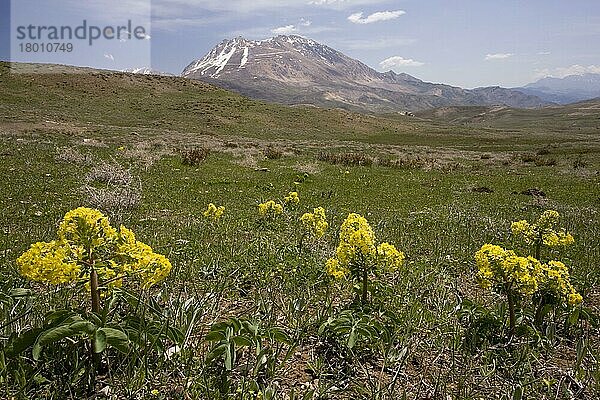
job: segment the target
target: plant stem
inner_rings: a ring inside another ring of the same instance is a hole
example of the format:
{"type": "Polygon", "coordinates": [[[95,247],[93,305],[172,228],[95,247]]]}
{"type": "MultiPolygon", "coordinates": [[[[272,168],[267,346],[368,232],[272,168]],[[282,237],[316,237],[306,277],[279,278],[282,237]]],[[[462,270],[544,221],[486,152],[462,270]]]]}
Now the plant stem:
{"type": "Polygon", "coordinates": [[[368,278],[368,274],[366,264],[363,260],[362,265],[362,279],[363,283],[362,290],[362,303],[365,304],[367,303],[367,292],[368,278]]]}
{"type": "Polygon", "coordinates": [[[516,319],[515,314],[515,310],[514,297],[510,289],[507,292],[507,296],[509,311],[509,339],[513,337],[515,331],[516,319]]]}
{"type": "MultiPolygon", "coordinates": [[[[98,279],[98,275],[92,263],[90,274],[90,291],[92,312],[98,314],[100,313],[100,301],[98,287],[99,286],[98,279]]],[[[94,352],[93,339],[91,344],[90,342],[90,348],[92,360],[92,371],[94,378],[100,367],[101,361],[100,354],[94,352]]],[[[91,380],[94,382],[95,378],[91,380]]]]}

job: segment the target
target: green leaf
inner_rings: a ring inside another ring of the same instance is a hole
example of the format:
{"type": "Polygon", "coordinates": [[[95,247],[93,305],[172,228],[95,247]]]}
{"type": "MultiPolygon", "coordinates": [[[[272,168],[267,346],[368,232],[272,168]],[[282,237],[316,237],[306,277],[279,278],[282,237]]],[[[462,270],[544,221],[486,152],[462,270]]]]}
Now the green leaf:
{"type": "Polygon", "coordinates": [[[273,339],[281,343],[287,344],[291,344],[291,340],[289,336],[284,332],[281,330],[276,328],[271,331],[273,339]]]}
{"type": "Polygon", "coordinates": [[[221,344],[210,351],[207,355],[206,361],[209,363],[215,359],[219,357],[224,354],[226,349],[228,348],[228,344],[221,344]]]}
{"type": "Polygon", "coordinates": [[[32,358],[36,361],[38,361],[41,355],[42,347],[37,343],[35,343],[32,350],[32,358]]]}
{"type": "Polygon", "coordinates": [[[93,335],[97,328],[92,322],[83,320],[81,321],[77,321],[70,324],[70,328],[73,332],[74,333],[86,333],[91,336],[92,335],[93,335]]]}
{"type": "Polygon", "coordinates": [[[21,288],[15,288],[10,291],[10,296],[13,297],[27,297],[32,295],[32,291],[31,289],[21,288]]]}
{"type": "Polygon", "coordinates": [[[92,344],[93,352],[96,353],[100,353],[104,351],[107,345],[107,341],[106,334],[102,328],[96,330],[92,340],[92,344]]]}
{"type": "Polygon", "coordinates": [[[235,352],[231,350],[230,346],[226,346],[225,348],[224,359],[225,368],[230,372],[233,368],[234,359],[235,355],[235,352]]]}
{"type": "Polygon", "coordinates": [[[241,336],[236,336],[232,338],[233,342],[238,346],[243,347],[247,347],[251,346],[252,342],[248,338],[241,336]]]}
{"type": "Polygon", "coordinates": [[[521,400],[522,398],[523,392],[523,388],[520,386],[516,386],[513,392],[513,400],[521,400]]]}
{"type": "Polygon", "coordinates": [[[208,333],[205,339],[205,341],[220,341],[225,339],[225,335],[221,332],[217,331],[212,331],[208,333]]]}
{"type": "Polygon", "coordinates": [[[13,357],[18,355],[26,350],[30,347],[35,344],[37,338],[43,330],[42,328],[35,328],[23,332],[19,335],[11,338],[8,343],[4,350],[7,357],[13,357]]]}
{"type": "Polygon", "coordinates": [[[127,335],[122,331],[118,329],[110,328],[99,328],[104,334],[106,339],[106,343],[115,348],[119,351],[126,354],[129,350],[129,339],[127,335]]]}
{"type": "Polygon", "coordinates": [[[355,346],[357,339],[357,335],[355,330],[353,329],[350,333],[347,343],[348,348],[351,349],[355,346]]]}
{"type": "Polygon", "coordinates": [[[44,346],[55,342],[72,335],[73,331],[70,326],[70,323],[66,323],[47,330],[41,333],[38,338],[37,342],[40,346],[44,346]]]}

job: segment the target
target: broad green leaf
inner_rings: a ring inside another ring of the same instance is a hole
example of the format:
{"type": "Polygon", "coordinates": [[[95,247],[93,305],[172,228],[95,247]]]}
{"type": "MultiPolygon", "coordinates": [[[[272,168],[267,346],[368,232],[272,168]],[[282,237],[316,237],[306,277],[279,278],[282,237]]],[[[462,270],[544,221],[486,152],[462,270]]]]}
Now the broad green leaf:
{"type": "Polygon", "coordinates": [[[92,322],[83,320],[81,321],[77,321],[70,324],[70,327],[74,334],[75,333],[86,333],[89,335],[93,335],[97,328],[92,322]]]}
{"type": "Polygon", "coordinates": [[[105,335],[107,345],[108,344],[115,348],[119,351],[126,354],[129,350],[129,339],[127,335],[122,331],[117,329],[105,327],[100,329],[105,335]]]}
{"type": "Polygon", "coordinates": [[[93,337],[92,344],[93,352],[96,353],[100,353],[104,351],[106,347],[107,343],[107,340],[105,331],[101,328],[97,330],[96,331],[93,337]]]}
{"type": "Polygon", "coordinates": [[[208,333],[205,339],[205,341],[220,341],[225,339],[225,335],[221,332],[217,331],[212,331],[208,333]]]}
{"type": "Polygon", "coordinates": [[[233,342],[238,346],[243,347],[247,347],[251,346],[252,342],[248,338],[241,336],[236,336],[232,338],[233,342]]]}

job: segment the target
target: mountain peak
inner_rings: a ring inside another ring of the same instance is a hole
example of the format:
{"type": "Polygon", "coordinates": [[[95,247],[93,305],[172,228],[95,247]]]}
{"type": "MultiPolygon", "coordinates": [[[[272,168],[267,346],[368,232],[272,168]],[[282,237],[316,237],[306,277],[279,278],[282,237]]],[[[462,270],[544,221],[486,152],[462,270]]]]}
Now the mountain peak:
{"type": "Polygon", "coordinates": [[[540,106],[543,102],[536,98],[505,89],[490,91],[471,92],[460,88],[424,82],[407,74],[390,71],[382,73],[326,45],[300,35],[279,35],[265,40],[249,40],[239,37],[222,41],[203,57],[189,64],[182,72],[182,76],[210,82],[252,97],[290,104],[312,104],[373,111],[410,111],[451,104],[471,105],[504,102],[510,105],[540,106]]]}

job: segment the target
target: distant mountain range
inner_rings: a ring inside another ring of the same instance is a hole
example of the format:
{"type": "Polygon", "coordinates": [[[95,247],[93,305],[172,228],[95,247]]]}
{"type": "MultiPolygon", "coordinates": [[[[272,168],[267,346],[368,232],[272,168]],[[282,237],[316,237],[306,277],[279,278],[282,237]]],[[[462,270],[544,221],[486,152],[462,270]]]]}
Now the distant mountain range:
{"type": "Polygon", "coordinates": [[[129,73],[145,75],[152,75],[169,76],[173,76],[172,74],[156,70],[149,67],[141,67],[137,68],[131,68],[123,70],[122,72],[129,73]]]}
{"type": "Polygon", "coordinates": [[[561,78],[548,77],[544,78],[520,88],[515,89],[527,94],[533,95],[538,97],[545,101],[561,104],[567,104],[600,97],[600,74],[594,74],[589,73],[581,75],[572,75],[561,78]]]}
{"type": "Polygon", "coordinates": [[[498,87],[488,87],[469,90],[443,84],[428,83],[404,73],[378,72],[359,61],[355,60],[332,48],[305,37],[280,35],[276,37],[260,41],[247,40],[241,37],[230,40],[224,40],[203,57],[189,64],[182,73],[183,77],[200,80],[236,91],[249,97],[286,104],[308,104],[327,107],[338,107],[353,110],[384,112],[416,111],[445,106],[500,105],[521,108],[535,108],[550,104],[537,96],[517,90],[498,87]]]}

